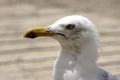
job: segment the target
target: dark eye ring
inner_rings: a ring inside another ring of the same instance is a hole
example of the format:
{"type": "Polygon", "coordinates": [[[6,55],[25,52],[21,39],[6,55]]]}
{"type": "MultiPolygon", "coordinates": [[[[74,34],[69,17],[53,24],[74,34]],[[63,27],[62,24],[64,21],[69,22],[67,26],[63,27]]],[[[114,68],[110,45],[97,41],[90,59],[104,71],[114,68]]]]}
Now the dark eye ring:
{"type": "Polygon", "coordinates": [[[71,24],[68,24],[66,27],[66,29],[71,29],[75,28],[75,25],[71,24]]]}

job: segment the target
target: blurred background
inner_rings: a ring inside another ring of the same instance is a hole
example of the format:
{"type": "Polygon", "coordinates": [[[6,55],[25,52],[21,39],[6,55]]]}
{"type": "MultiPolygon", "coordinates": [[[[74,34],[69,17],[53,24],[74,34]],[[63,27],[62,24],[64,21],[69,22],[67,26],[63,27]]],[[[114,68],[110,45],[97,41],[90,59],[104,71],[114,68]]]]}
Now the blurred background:
{"type": "Polygon", "coordinates": [[[99,53],[100,56],[98,61],[97,62],[99,66],[108,71],[116,75],[120,76],[120,0],[0,0],[0,80],[52,80],[52,68],[57,55],[60,51],[60,47],[57,41],[51,38],[39,38],[32,40],[23,38],[24,31],[29,28],[39,26],[46,26],[51,24],[57,20],[65,16],[72,15],[82,15],[87,17],[91,20],[92,20],[96,27],[100,35],[100,46],[102,50],[99,53]]]}

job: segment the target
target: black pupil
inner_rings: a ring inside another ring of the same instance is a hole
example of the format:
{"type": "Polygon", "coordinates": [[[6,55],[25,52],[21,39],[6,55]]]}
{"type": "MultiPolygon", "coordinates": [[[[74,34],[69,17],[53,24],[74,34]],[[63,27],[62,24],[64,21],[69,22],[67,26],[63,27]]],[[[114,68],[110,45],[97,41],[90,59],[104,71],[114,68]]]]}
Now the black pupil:
{"type": "Polygon", "coordinates": [[[70,24],[65,27],[68,29],[73,29],[75,26],[72,24],[70,24]]]}

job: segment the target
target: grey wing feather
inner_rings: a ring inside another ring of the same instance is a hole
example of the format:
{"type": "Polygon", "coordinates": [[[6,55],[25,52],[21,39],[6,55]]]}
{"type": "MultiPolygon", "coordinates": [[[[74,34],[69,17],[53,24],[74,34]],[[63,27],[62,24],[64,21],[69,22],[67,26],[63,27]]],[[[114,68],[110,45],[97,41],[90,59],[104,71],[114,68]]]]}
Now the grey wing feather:
{"type": "Polygon", "coordinates": [[[110,74],[110,73],[105,71],[101,69],[101,71],[100,80],[120,80],[120,79],[119,79],[114,75],[110,74]]]}

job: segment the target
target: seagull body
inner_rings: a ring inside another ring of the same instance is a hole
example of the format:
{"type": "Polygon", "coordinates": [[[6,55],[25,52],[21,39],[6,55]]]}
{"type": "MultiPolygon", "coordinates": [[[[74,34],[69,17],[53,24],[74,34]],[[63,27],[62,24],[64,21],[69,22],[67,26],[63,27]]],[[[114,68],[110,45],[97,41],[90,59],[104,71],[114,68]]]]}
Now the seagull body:
{"type": "Polygon", "coordinates": [[[98,57],[98,37],[97,32],[92,22],[86,18],[82,16],[75,15],[73,16],[68,16],[61,19],[57,21],[51,25],[47,27],[32,28],[25,33],[25,37],[30,38],[34,38],[44,36],[50,36],[57,40],[60,43],[61,47],[61,52],[57,58],[55,62],[54,68],[53,71],[53,80],[117,80],[117,78],[109,73],[105,71],[97,66],[96,61],[98,57]]]}

